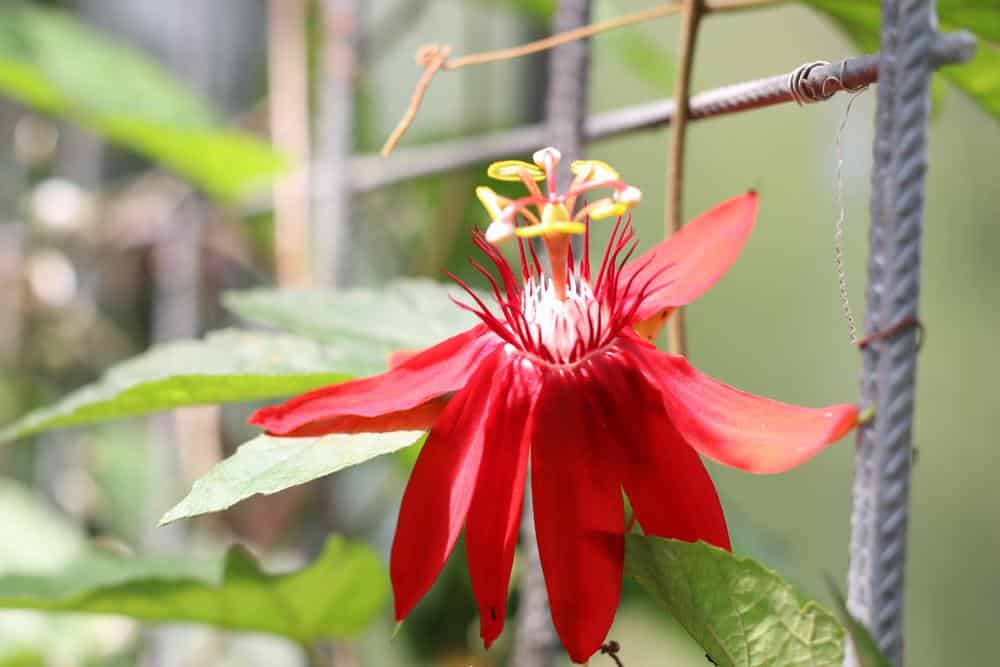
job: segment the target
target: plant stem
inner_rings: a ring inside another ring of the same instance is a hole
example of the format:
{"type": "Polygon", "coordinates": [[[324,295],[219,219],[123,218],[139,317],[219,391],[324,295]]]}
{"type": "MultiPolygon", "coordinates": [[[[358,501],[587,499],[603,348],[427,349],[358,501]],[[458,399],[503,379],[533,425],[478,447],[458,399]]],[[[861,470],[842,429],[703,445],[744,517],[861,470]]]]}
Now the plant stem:
{"type": "MultiPolygon", "coordinates": [[[[572,41],[583,39],[611,30],[631,26],[672,15],[682,11],[684,7],[679,1],[635,12],[559,33],[536,41],[513,47],[487,52],[457,57],[447,60],[442,69],[453,70],[472,65],[478,65],[521,57],[553,48],[572,41]]],[[[744,10],[776,3],[780,0],[720,0],[703,6],[703,12],[723,12],[744,10]]]]}
{"type": "Polygon", "coordinates": [[[443,67],[448,71],[468,66],[484,64],[517,58],[547,50],[575,40],[584,39],[603,32],[629,26],[664,17],[680,12],[681,4],[665,4],[563,32],[558,33],[542,39],[516,46],[488,52],[467,55],[448,60],[443,67]]]}
{"type": "MultiPolygon", "coordinates": [[[[450,49],[447,45],[434,45],[422,47],[416,61],[425,71],[418,82],[404,115],[382,148],[381,155],[387,157],[412,124],[433,77],[440,70],[453,70],[468,66],[485,64],[512,59],[540,52],[607,31],[638,24],[677,13],[683,9],[679,1],[624,15],[600,22],[562,31],[548,37],[521,45],[493,51],[463,56],[452,59],[448,57],[450,49]]],[[[708,5],[704,5],[704,12],[738,11],[773,4],[783,0],[717,0],[708,5]]]]}
{"type": "MultiPolygon", "coordinates": [[[[671,127],[671,144],[668,173],[668,185],[669,199],[665,214],[665,237],[677,232],[682,226],[682,204],[687,121],[689,117],[689,105],[691,74],[698,28],[705,9],[705,0],[685,0],[680,37],[678,71],[674,96],[675,111],[671,127]]],[[[684,309],[679,307],[674,314],[668,331],[669,351],[673,354],[687,355],[684,309]]]]}

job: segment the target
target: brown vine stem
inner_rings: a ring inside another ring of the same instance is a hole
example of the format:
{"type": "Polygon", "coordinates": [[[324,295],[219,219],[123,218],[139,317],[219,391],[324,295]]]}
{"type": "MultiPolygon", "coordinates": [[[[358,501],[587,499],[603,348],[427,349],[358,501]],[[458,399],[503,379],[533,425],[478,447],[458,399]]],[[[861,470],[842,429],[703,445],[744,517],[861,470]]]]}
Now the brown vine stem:
{"type": "MultiPolygon", "coordinates": [[[[634,25],[679,13],[685,7],[679,1],[627,14],[514,47],[449,59],[450,49],[447,45],[430,45],[422,47],[418,52],[417,63],[425,70],[417,84],[406,112],[381,149],[381,156],[388,157],[414,120],[432,79],[439,70],[456,70],[464,67],[508,60],[544,51],[575,40],[584,39],[606,31],[634,25]]],[[[702,6],[705,13],[746,10],[761,6],[776,4],[783,0],[717,0],[711,3],[702,1],[702,6]]]]}
{"type": "MultiPolygon", "coordinates": [[[[674,95],[675,113],[671,126],[671,143],[667,176],[669,197],[665,213],[665,237],[670,237],[682,227],[684,167],[692,65],[699,24],[705,9],[704,0],[685,0],[680,36],[678,72],[674,95]]],[[[685,317],[684,308],[678,308],[674,314],[668,330],[668,349],[671,354],[687,355],[685,317]]]]}
{"type": "Polygon", "coordinates": [[[424,67],[424,72],[418,81],[405,114],[386,142],[381,150],[381,155],[386,158],[393,150],[414,120],[433,77],[444,65],[450,53],[450,47],[443,45],[426,45],[419,50],[417,56],[417,64],[424,67]]]}

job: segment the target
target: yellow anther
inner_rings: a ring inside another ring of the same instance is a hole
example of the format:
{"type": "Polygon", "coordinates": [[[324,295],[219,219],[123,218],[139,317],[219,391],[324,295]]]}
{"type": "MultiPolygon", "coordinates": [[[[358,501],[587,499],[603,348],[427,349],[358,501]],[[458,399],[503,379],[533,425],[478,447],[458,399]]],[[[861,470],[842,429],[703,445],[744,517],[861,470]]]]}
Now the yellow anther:
{"type": "Polygon", "coordinates": [[[529,238],[553,234],[583,234],[586,230],[586,224],[575,222],[560,222],[556,223],[529,226],[516,228],[514,233],[521,238],[529,238]]]}
{"type": "Polygon", "coordinates": [[[545,179],[545,172],[536,165],[526,162],[518,160],[505,160],[491,163],[487,170],[487,174],[492,178],[502,181],[517,182],[521,181],[521,171],[526,172],[530,178],[536,181],[540,181],[545,179]]]}
{"type": "Polygon", "coordinates": [[[549,226],[555,224],[567,222],[571,222],[571,217],[568,210],[564,204],[558,203],[548,203],[543,207],[541,220],[542,226],[549,226]]]}
{"type": "Polygon", "coordinates": [[[507,205],[510,200],[495,193],[491,188],[484,186],[478,186],[475,191],[477,197],[494,221],[502,216],[503,207],[507,205]]]}
{"type": "Polygon", "coordinates": [[[619,180],[619,176],[618,172],[605,162],[597,160],[579,160],[571,162],[571,170],[574,175],[581,176],[585,176],[587,181],[598,180],[596,181],[615,180],[619,180]]]}
{"type": "Polygon", "coordinates": [[[577,217],[582,217],[581,213],[588,216],[593,220],[599,220],[610,217],[616,217],[622,215],[629,210],[630,206],[621,202],[616,202],[610,198],[605,198],[596,201],[582,209],[577,217]]]}
{"type": "Polygon", "coordinates": [[[514,233],[523,238],[528,238],[552,234],[580,234],[586,232],[586,226],[581,223],[572,221],[566,206],[560,203],[550,203],[545,205],[542,211],[541,223],[524,227],[517,228],[514,233]]]}

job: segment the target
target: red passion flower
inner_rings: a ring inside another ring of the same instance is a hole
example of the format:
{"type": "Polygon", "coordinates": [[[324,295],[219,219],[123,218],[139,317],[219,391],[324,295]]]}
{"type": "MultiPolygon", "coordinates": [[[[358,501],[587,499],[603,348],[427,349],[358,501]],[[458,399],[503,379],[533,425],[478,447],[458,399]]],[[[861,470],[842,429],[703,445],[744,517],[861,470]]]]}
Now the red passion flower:
{"type": "Polygon", "coordinates": [[[734,262],[753,226],[759,199],[754,192],[735,197],[696,218],[675,235],[630,263],[637,244],[626,212],[641,199],[608,165],[597,161],[573,162],[574,181],[565,193],[556,192],[553,175],[560,153],[549,147],[535,153],[535,164],[509,160],[491,165],[488,173],[496,179],[524,182],[528,195],[511,201],[484,187],[476,192],[493,219],[486,232],[473,235],[476,244],[495,266],[498,278],[473,261],[491,285],[496,304],[492,308],[464,284],[480,324],[419,353],[397,355],[386,373],[312,391],[254,414],[250,421],[279,436],[431,429],[402,499],[390,566],[397,620],[403,619],[434,582],[464,527],[472,587],[481,613],[481,635],[487,647],[501,634],[529,464],[538,545],[555,627],[572,660],[582,664],[601,646],[614,618],[621,592],[625,533],[623,489],[645,534],[731,547],[718,495],[699,455],[751,473],[779,473],[801,464],[856,425],[855,406],[837,405],[816,409],[789,405],[734,389],[697,371],[682,357],[659,352],[649,341],[672,309],[688,304],[712,286],[734,262]],[[600,266],[592,273],[586,245],[590,220],[617,217],[600,266]],[[514,236],[520,248],[520,277],[493,244],[514,236]],[[543,238],[549,260],[546,269],[524,238],[543,238]],[[579,262],[574,261],[569,236],[583,232],[586,244],[579,262]],[[574,216],[578,198],[600,188],[612,194],[581,206],[574,216]],[[547,183],[545,195],[535,181],[547,183]]]}

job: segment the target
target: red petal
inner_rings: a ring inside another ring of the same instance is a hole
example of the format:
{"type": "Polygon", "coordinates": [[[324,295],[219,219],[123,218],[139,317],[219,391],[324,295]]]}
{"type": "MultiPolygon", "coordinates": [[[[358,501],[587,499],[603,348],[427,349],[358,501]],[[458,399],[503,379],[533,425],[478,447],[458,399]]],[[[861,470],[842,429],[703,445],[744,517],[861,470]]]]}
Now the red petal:
{"type": "Polygon", "coordinates": [[[412,356],[388,372],[375,376],[325,387],[303,394],[280,405],[263,408],[252,415],[249,422],[263,427],[271,434],[287,436],[313,436],[331,433],[378,432],[398,430],[418,430],[428,428],[447,403],[446,395],[464,386],[482,358],[499,345],[500,339],[489,333],[483,324],[412,356]]]}
{"type": "Polygon", "coordinates": [[[699,456],[680,435],[668,417],[659,391],[648,383],[638,370],[626,367],[602,375],[603,399],[615,414],[619,428],[612,442],[618,449],[624,487],[632,506],[634,514],[646,534],[692,542],[701,540],[727,550],[731,548],[726,522],[715,487],[699,456]]]}
{"type": "Polygon", "coordinates": [[[466,522],[466,542],[467,558],[473,591],[479,607],[481,634],[487,649],[503,630],[508,589],[521,517],[527,464],[528,440],[526,433],[528,415],[537,393],[537,374],[516,363],[509,363],[498,373],[489,405],[489,414],[485,426],[486,435],[482,466],[485,474],[480,475],[466,522]]]}
{"type": "Polygon", "coordinates": [[[840,438],[856,425],[857,410],[854,405],[845,404],[816,408],[794,406],[741,391],[700,373],[682,357],[664,354],[645,344],[629,342],[648,379],[659,387],[666,409],[678,431],[692,447],[705,456],[721,463],[752,473],[776,473],[785,471],[807,461],[826,446],[840,438]]]}
{"type": "Polygon", "coordinates": [[[457,393],[435,423],[419,456],[403,497],[391,553],[390,572],[394,592],[396,619],[402,620],[433,583],[448,557],[462,528],[474,492],[483,452],[484,428],[487,412],[487,399],[499,355],[498,352],[481,363],[466,387],[457,393]]]}
{"type": "Polygon", "coordinates": [[[600,647],[613,621],[620,597],[624,554],[624,509],[616,465],[603,437],[609,425],[588,409],[592,379],[587,376],[588,368],[581,366],[572,371],[552,371],[547,374],[532,416],[532,465],[531,480],[539,551],[555,629],[573,661],[582,664],[600,647]]]}
{"type": "Polygon", "coordinates": [[[716,283],[736,260],[754,224],[758,206],[758,195],[752,191],[731,199],[698,216],[669,238],[623,268],[618,284],[623,289],[631,283],[631,289],[625,298],[636,298],[645,286],[646,294],[635,316],[636,321],[645,319],[666,308],[687,305],[716,283]]]}

